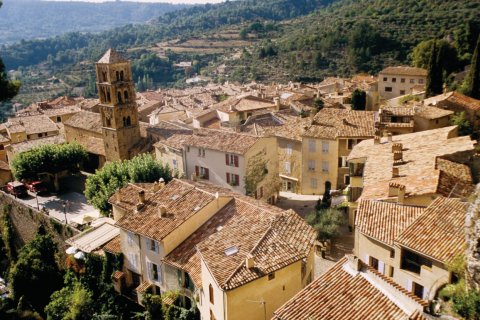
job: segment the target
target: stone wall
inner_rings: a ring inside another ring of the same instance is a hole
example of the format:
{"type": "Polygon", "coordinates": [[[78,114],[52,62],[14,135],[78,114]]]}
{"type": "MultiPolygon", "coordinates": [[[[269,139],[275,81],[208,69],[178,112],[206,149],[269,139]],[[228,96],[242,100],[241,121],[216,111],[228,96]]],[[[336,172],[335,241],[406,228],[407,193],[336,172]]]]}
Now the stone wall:
{"type": "Polygon", "coordinates": [[[65,250],[67,246],[65,240],[80,232],[70,226],[66,226],[59,221],[43,213],[16,200],[16,199],[0,190],[0,211],[3,215],[4,207],[9,204],[10,208],[8,211],[9,216],[10,216],[14,231],[15,248],[18,252],[24,245],[32,240],[35,236],[39,226],[42,224],[46,227],[47,231],[52,234],[59,250],[59,262],[63,263],[66,257],[65,250]]]}
{"type": "Polygon", "coordinates": [[[480,290],[480,216],[479,212],[480,208],[480,184],[478,184],[476,190],[476,196],[474,201],[470,207],[466,219],[466,234],[467,250],[466,254],[467,264],[467,277],[469,286],[478,290],[480,290]]]}

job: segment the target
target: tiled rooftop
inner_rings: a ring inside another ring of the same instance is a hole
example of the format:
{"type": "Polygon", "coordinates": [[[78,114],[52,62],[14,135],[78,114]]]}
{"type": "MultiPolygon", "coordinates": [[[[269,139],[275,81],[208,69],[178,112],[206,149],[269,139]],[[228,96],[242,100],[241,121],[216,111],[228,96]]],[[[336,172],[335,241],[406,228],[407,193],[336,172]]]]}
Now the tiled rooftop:
{"type": "Polygon", "coordinates": [[[66,142],[64,137],[61,135],[57,135],[53,136],[39,139],[29,140],[22,142],[18,143],[10,144],[9,148],[15,153],[24,152],[36,147],[38,147],[42,145],[53,144],[61,144],[66,142]]]}
{"type": "Polygon", "coordinates": [[[361,199],[388,199],[388,186],[390,182],[395,182],[406,186],[406,196],[426,194],[434,194],[441,190],[442,195],[448,196],[449,191],[439,187],[451,181],[451,176],[456,177],[465,175],[465,166],[450,165],[447,170],[445,165],[437,167],[437,157],[448,158],[452,160],[460,159],[465,161],[473,154],[475,141],[468,136],[456,137],[456,127],[447,127],[443,128],[408,134],[393,136],[393,143],[402,144],[403,163],[396,166],[399,170],[399,177],[392,178],[394,163],[392,151],[392,143],[387,142],[387,138],[383,138],[380,144],[374,144],[373,139],[363,141],[355,146],[348,157],[349,161],[356,159],[366,159],[363,175],[363,188],[361,199]],[[442,176],[440,169],[446,170],[442,176]]]}
{"type": "Polygon", "coordinates": [[[388,67],[379,72],[379,74],[384,75],[396,75],[415,76],[427,76],[427,70],[420,68],[411,67],[403,66],[398,66],[394,67],[388,67]]]}
{"type": "Polygon", "coordinates": [[[429,106],[435,106],[440,103],[444,102],[459,106],[467,110],[480,110],[480,100],[474,99],[457,92],[453,91],[449,92],[429,98],[424,100],[424,105],[429,106]]]}
{"type": "Polygon", "coordinates": [[[348,319],[377,320],[397,320],[426,319],[423,315],[423,310],[428,304],[424,301],[419,299],[396,284],[390,279],[360,261],[360,271],[355,270],[350,264],[348,257],[344,257],[325,273],[298,293],[281,307],[274,312],[273,320],[306,320],[313,319],[317,320],[348,319]]]}
{"type": "Polygon", "coordinates": [[[469,206],[469,202],[461,202],[460,200],[440,197],[434,200],[421,216],[414,221],[410,226],[403,231],[395,241],[398,244],[421,253],[444,263],[451,261],[457,254],[462,253],[466,244],[464,227],[466,214],[469,206]]]}
{"type": "Polygon", "coordinates": [[[243,154],[249,150],[259,139],[259,137],[247,134],[231,132],[222,130],[208,129],[203,128],[201,129],[195,129],[193,135],[187,136],[184,139],[184,146],[190,146],[238,154],[243,154]]]}
{"type": "Polygon", "coordinates": [[[425,208],[413,206],[405,206],[394,203],[368,200],[362,200],[358,206],[356,220],[355,224],[358,231],[367,236],[383,243],[389,246],[393,246],[395,238],[412,223],[424,212],[425,208]]]}
{"type": "Polygon", "coordinates": [[[316,114],[311,124],[304,132],[303,136],[328,139],[333,139],[349,137],[373,137],[375,134],[375,113],[370,111],[357,111],[341,109],[324,108],[316,114]]]}
{"type": "Polygon", "coordinates": [[[94,132],[101,134],[102,132],[101,114],[88,111],[81,111],[74,115],[63,124],[67,126],[94,132]]]}
{"type": "Polygon", "coordinates": [[[417,110],[415,115],[422,118],[429,119],[436,119],[452,115],[455,112],[431,106],[421,106],[423,107],[418,107],[418,110],[417,110]]]}
{"type": "Polygon", "coordinates": [[[43,133],[47,132],[58,131],[58,127],[48,116],[44,115],[36,115],[34,116],[29,116],[14,118],[10,118],[6,124],[6,128],[10,133],[21,132],[26,132],[27,135],[32,134],[43,133]]]}

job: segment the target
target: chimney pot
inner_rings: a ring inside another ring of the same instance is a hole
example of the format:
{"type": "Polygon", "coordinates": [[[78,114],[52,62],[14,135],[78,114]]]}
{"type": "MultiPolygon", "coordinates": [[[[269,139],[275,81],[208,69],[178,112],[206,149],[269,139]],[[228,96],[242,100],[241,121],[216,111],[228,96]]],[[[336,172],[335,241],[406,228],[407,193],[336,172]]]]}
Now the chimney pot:
{"type": "Polygon", "coordinates": [[[167,209],[166,207],[162,205],[162,207],[161,205],[158,209],[159,215],[162,219],[163,218],[167,216],[167,209]]]}
{"type": "Polygon", "coordinates": [[[393,133],[387,133],[387,136],[388,142],[392,142],[393,141],[392,134],[393,133]]]}
{"type": "Polygon", "coordinates": [[[374,139],[374,143],[375,145],[380,144],[380,139],[382,139],[378,136],[375,136],[374,139]]]}
{"type": "Polygon", "coordinates": [[[351,268],[355,271],[360,272],[361,270],[361,263],[360,259],[356,256],[352,255],[348,255],[348,262],[351,268]]]}
{"type": "Polygon", "coordinates": [[[397,167],[393,167],[392,170],[392,178],[396,178],[400,176],[399,172],[399,168],[397,167]]]}
{"type": "Polygon", "coordinates": [[[248,254],[246,258],[246,266],[249,270],[250,269],[254,268],[255,265],[253,256],[250,254],[248,254]]]}
{"type": "Polygon", "coordinates": [[[144,202],[145,204],[145,192],[146,191],[142,190],[140,192],[139,190],[138,197],[139,203],[143,204],[144,202]]]}

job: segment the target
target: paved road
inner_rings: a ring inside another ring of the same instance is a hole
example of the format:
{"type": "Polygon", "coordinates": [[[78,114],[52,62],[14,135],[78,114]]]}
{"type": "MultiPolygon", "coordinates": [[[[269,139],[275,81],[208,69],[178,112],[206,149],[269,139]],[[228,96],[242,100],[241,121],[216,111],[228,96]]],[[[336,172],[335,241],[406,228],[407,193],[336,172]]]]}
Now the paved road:
{"type": "MultiPolygon", "coordinates": [[[[73,218],[86,214],[93,214],[97,212],[95,208],[87,203],[86,197],[82,194],[77,192],[70,192],[59,195],[50,195],[38,196],[38,205],[39,209],[46,208],[50,215],[63,222],[65,222],[65,211],[66,213],[67,222],[70,223],[73,218]],[[65,210],[64,209],[64,203],[65,205],[65,210]]],[[[20,200],[32,207],[37,209],[37,200],[34,194],[30,193],[28,197],[20,200]]]]}

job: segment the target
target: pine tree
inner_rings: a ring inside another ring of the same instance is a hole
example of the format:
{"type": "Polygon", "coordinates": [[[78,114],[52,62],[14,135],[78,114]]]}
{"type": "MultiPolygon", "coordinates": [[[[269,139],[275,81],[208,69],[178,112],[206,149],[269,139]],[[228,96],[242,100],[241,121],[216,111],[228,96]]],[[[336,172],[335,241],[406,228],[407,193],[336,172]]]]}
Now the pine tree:
{"type": "Polygon", "coordinates": [[[480,41],[480,37],[479,35],[477,42],[475,50],[471,60],[470,69],[466,79],[464,92],[466,95],[476,99],[480,99],[480,41]]]}
{"type": "Polygon", "coordinates": [[[426,86],[426,96],[429,97],[436,95],[441,94],[443,90],[443,78],[442,69],[439,62],[439,53],[437,47],[436,40],[434,42],[431,55],[428,67],[427,81],[426,86]]]}

